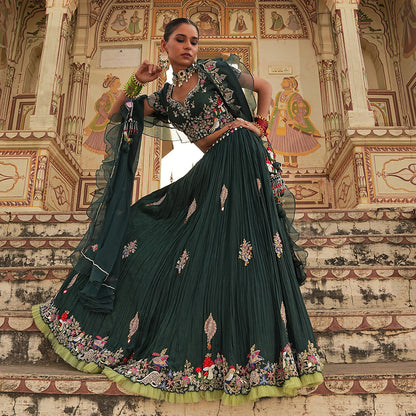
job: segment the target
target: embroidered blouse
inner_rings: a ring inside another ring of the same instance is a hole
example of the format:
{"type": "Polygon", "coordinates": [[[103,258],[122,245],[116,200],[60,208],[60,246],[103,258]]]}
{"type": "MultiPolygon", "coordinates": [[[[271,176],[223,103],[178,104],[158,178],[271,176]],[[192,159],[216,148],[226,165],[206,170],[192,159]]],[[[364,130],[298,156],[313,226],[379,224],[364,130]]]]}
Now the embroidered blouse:
{"type": "MultiPolygon", "coordinates": [[[[218,88],[211,80],[205,71],[198,67],[198,81],[194,88],[189,92],[185,99],[184,104],[172,98],[173,85],[166,83],[162,89],[152,94],[148,97],[148,102],[155,112],[167,116],[169,120],[175,128],[185,133],[192,143],[211,134],[236,118],[231,114],[220,93],[218,88]]],[[[239,78],[241,72],[237,69],[230,66],[237,78],[239,78]]]]}

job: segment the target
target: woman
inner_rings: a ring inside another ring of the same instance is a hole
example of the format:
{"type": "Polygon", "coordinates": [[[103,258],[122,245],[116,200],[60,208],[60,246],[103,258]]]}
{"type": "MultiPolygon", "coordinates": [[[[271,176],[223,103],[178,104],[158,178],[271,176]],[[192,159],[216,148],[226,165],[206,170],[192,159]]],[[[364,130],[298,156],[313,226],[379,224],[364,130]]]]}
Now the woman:
{"type": "MultiPolygon", "coordinates": [[[[316,385],[323,381],[310,322],[304,307],[298,284],[301,267],[297,267],[284,210],[275,203],[267,163],[267,152],[260,139],[264,125],[261,118],[254,124],[239,81],[248,86],[250,78],[219,59],[195,63],[198,47],[198,29],[192,21],[181,18],[168,23],[161,46],[167,54],[174,73],[174,85],[166,83],[162,90],[148,97],[142,96],[125,104],[131,110],[128,115],[123,104],[127,94],[121,93],[112,112],[117,112],[120,106],[126,123],[109,131],[107,138],[115,131],[124,137],[112,164],[106,158],[110,178],[98,208],[93,211],[93,223],[81,246],[78,262],[54,299],[33,309],[36,324],[51,341],[56,351],[70,364],[83,371],[102,372],[134,393],[153,398],[181,402],[220,399],[229,404],[237,404],[267,396],[294,395],[299,387],[316,385]],[[131,207],[127,207],[131,194],[124,189],[131,187],[134,176],[134,151],[144,123],[143,117],[151,115],[168,119],[175,127],[184,131],[205,154],[184,178],[143,198],[131,207]]],[[[141,84],[156,79],[162,68],[144,61],[127,85],[126,92],[138,92],[141,84]]],[[[268,82],[254,77],[253,88],[258,94],[258,115],[266,118],[272,90],[268,82]]]]}

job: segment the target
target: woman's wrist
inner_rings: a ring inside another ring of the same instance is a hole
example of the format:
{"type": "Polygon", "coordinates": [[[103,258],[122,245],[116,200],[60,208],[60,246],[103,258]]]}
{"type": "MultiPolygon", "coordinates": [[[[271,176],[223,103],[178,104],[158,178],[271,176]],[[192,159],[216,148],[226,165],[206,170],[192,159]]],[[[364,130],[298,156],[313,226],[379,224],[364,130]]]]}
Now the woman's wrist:
{"type": "Polygon", "coordinates": [[[126,84],[125,83],[124,91],[126,94],[126,96],[128,96],[132,98],[138,96],[142,89],[144,85],[137,77],[135,73],[133,73],[130,77],[126,84]]]}

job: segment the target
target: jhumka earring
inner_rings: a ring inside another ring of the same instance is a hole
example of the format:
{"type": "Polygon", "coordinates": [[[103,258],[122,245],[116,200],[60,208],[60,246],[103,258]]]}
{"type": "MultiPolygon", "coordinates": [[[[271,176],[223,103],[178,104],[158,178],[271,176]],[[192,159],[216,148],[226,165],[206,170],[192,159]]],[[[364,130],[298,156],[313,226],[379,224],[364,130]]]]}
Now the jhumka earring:
{"type": "Polygon", "coordinates": [[[169,68],[169,61],[167,52],[163,51],[160,51],[159,56],[159,67],[166,70],[169,68]]]}

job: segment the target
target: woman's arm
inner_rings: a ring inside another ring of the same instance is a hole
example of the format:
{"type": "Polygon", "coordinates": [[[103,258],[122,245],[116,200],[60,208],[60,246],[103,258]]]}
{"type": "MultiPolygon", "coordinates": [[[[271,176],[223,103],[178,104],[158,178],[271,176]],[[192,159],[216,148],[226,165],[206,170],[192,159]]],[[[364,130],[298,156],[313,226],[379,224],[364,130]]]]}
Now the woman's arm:
{"type": "Polygon", "coordinates": [[[253,76],[254,86],[253,84],[253,89],[257,94],[257,115],[268,120],[270,108],[272,101],[272,87],[270,83],[266,80],[258,77],[253,76]]]}
{"type": "MultiPolygon", "coordinates": [[[[142,84],[153,81],[159,76],[162,71],[162,69],[146,60],[144,60],[135,73],[137,81],[138,81],[142,84]]],[[[124,88],[119,94],[116,99],[113,105],[108,114],[108,118],[110,119],[112,115],[116,113],[120,110],[121,106],[125,101],[127,96],[124,88]]],[[[149,105],[146,98],[144,102],[144,116],[150,115],[153,113],[153,109],[149,105]]]]}

